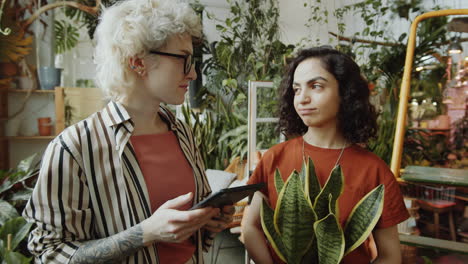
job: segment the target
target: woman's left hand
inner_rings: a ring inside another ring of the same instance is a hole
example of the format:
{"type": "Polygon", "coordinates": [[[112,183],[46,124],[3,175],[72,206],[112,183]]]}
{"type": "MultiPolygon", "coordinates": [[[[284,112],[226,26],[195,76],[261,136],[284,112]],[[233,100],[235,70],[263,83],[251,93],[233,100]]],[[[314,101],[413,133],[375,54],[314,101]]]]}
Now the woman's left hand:
{"type": "Polygon", "coordinates": [[[235,212],[235,209],[233,205],[229,205],[223,207],[220,212],[219,215],[214,217],[210,220],[207,223],[204,227],[207,230],[213,233],[218,233],[225,229],[226,229],[227,225],[231,223],[233,219],[233,216],[235,212]]]}

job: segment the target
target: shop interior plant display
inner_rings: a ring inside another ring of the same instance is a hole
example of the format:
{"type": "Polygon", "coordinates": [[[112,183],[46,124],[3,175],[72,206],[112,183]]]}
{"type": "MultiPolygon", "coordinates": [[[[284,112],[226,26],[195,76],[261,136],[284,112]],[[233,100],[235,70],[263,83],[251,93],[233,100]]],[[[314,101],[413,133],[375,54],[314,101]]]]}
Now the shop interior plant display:
{"type": "Polygon", "coordinates": [[[30,263],[31,260],[30,255],[26,248],[25,239],[29,233],[32,224],[28,223],[20,215],[23,209],[31,195],[35,181],[38,175],[39,162],[35,154],[19,162],[18,167],[5,171],[0,171],[0,263],[12,264],[21,263],[30,263]]]}
{"type": "MultiPolygon", "coordinates": [[[[199,94],[202,103],[196,111],[202,116],[211,111],[212,125],[218,122],[225,122],[216,126],[223,138],[211,153],[216,164],[206,164],[218,169],[224,168],[229,160],[237,156],[245,157],[247,142],[247,80],[269,80],[278,83],[283,71],[286,59],[297,47],[319,44],[311,38],[294,45],[286,45],[279,40],[278,9],[276,1],[250,1],[246,3],[233,0],[229,2],[230,17],[224,20],[219,20],[208,14],[209,19],[215,19],[218,23],[216,27],[221,37],[220,42],[205,44],[203,52],[213,56],[204,62],[203,71],[207,79],[199,94]]],[[[372,95],[380,100],[377,138],[369,143],[368,148],[389,163],[394,135],[395,117],[398,104],[398,91],[401,80],[405,51],[406,33],[401,34],[396,40],[385,29],[391,22],[378,20],[390,11],[394,14],[391,19],[401,19],[410,21],[416,14],[426,11],[419,1],[413,1],[409,3],[398,2],[386,4],[376,0],[368,0],[339,8],[333,11],[326,10],[320,0],[306,1],[305,6],[310,8],[311,18],[307,25],[325,25],[328,21],[328,16],[334,15],[337,19],[337,33],[329,32],[340,40],[337,48],[350,54],[368,57],[368,61],[361,65],[364,74],[373,87],[372,95]],[[339,35],[346,31],[346,25],[342,22],[343,16],[351,13],[358,14],[366,25],[362,31],[356,32],[349,38],[339,35]],[[347,41],[351,44],[342,44],[347,41]]],[[[415,66],[426,65],[429,57],[437,59],[439,66],[420,72],[414,72],[413,85],[416,92],[413,96],[422,102],[421,96],[429,97],[441,107],[444,80],[446,57],[440,55],[448,44],[447,19],[443,17],[423,21],[418,32],[418,46],[416,51],[415,66]]],[[[406,155],[414,151],[409,149],[406,155]]]]}
{"type": "MultiPolygon", "coordinates": [[[[328,16],[334,15],[338,20],[337,28],[338,32],[328,32],[340,41],[338,48],[349,52],[350,55],[369,58],[361,66],[363,73],[374,88],[372,94],[379,102],[378,135],[367,147],[389,164],[391,157],[396,121],[395,123],[398,104],[398,93],[403,73],[406,49],[407,33],[403,33],[395,39],[390,31],[385,29],[391,24],[391,20],[383,20],[382,17],[389,17],[395,20],[401,20],[410,22],[417,15],[428,11],[421,1],[397,1],[385,2],[374,0],[367,0],[344,6],[333,11],[327,10],[321,0],[309,1],[308,7],[313,15],[311,25],[317,24],[324,25],[328,22],[328,16]],[[344,16],[351,13],[357,18],[362,18],[365,27],[360,31],[343,36],[347,26],[342,22],[344,16]],[[319,11],[326,15],[322,16],[316,15],[319,11]]],[[[448,21],[447,17],[439,17],[422,21],[419,27],[417,45],[415,52],[412,83],[414,93],[410,99],[415,98],[421,102],[424,98],[430,98],[440,106],[442,105],[442,96],[447,76],[445,71],[447,64],[446,48],[450,44],[449,33],[446,28],[448,21]],[[427,65],[428,60],[437,61],[435,66],[420,72],[416,68],[427,65]]],[[[407,146],[404,152],[405,157],[416,152],[407,146]]],[[[436,10],[441,9],[440,5],[430,8],[436,10]]],[[[406,157],[407,161],[413,159],[406,157]]],[[[440,113],[441,109],[436,109],[440,113]]]]}
{"type": "MultiPolygon", "coordinates": [[[[116,2],[116,0],[100,0],[52,1],[38,1],[38,0],[22,2],[10,0],[2,0],[2,11],[3,17],[0,24],[0,29],[8,29],[2,32],[2,37],[0,40],[0,62],[8,62],[17,63],[30,53],[33,40],[31,26],[34,21],[38,20],[47,27],[52,27],[55,34],[55,52],[59,54],[71,49],[77,45],[79,37],[79,28],[86,27],[89,36],[93,40],[93,35],[97,24],[99,12],[103,6],[109,6],[116,2]],[[53,24],[47,25],[41,20],[41,16],[49,11],[58,8],[63,8],[63,18],[54,20],[53,24]]],[[[3,78],[1,83],[8,83],[12,81],[4,78],[3,78]]],[[[32,74],[31,78],[35,78],[35,74],[32,74]]]]}
{"type": "Polygon", "coordinates": [[[326,183],[321,187],[315,172],[313,161],[309,157],[308,162],[304,162],[301,172],[293,171],[285,183],[278,170],[274,173],[275,187],[279,197],[276,206],[273,210],[264,199],[261,206],[261,224],[268,240],[279,257],[284,261],[291,264],[300,263],[317,263],[326,264],[339,263],[345,255],[354,250],[365,241],[370,234],[379,219],[383,209],[384,193],[384,185],[379,185],[361,199],[352,210],[343,229],[339,222],[339,216],[338,200],[344,188],[344,176],[340,166],[336,166],[332,171],[326,183]]]}
{"type": "MultiPolygon", "coordinates": [[[[101,0],[93,1],[94,6],[88,6],[88,1],[63,1],[47,3],[47,1],[24,1],[2,0],[0,12],[2,13],[0,24],[1,33],[0,44],[0,72],[6,72],[0,78],[0,86],[6,89],[16,88],[14,79],[17,78],[20,87],[29,91],[24,98],[21,105],[16,112],[10,114],[5,120],[11,120],[23,111],[27,102],[31,95],[31,91],[37,89],[38,80],[36,72],[37,66],[28,64],[26,58],[30,53],[32,49],[33,39],[33,33],[30,27],[34,21],[38,20],[43,24],[40,16],[50,10],[62,7],[66,7],[77,10],[90,16],[96,16],[102,3],[106,3],[110,1],[101,2],[101,0]]],[[[64,27],[62,33],[58,35],[58,40],[59,46],[55,47],[61,51],[67,48],[72,48],[74,34],[68,34],[66,31],[74,32],[68,27],[64,27]],[[65,34],[69,38],[62,38],[65,34]]],[[[48,69],[54,74],[58,73],[57,69],[48,69]]],[[[56,30],[61,28],[56,25],[56,30]]],[[[43,71],[44,69],[38,70],[43,71]]]]}
{"type": "MultiPolygon", "coordinates": [[[[204,43],[203,53],[213,55],[203,62],[203,72],[206,77],[206,83],[198,93],[202,103],[193,115],[210,116],[211,124],[216,131],[212,141],[217,143],[205,160],[206,168],[224,169],[231,160],[237,157],[245,158],[247,153],[247,89],[249,80],[260,80],[275,81],[279,83],[287,56],[292,53],[294,46],[285,44],[279,40],[280,29],[278,25],[279,13],[277,0],[262,1],[258,0],[250,1],[228,0],[230,15],[226,20],[220,20],[208,13],[208,18],[217,22],[216,29],[220,36],[220,40],[214,43],[204,43]]],[[[192,125],[203,125],[205,122],[193,122],[192,125]]],[[[197,137],[199,143],[206,139],[197,137]]]]}

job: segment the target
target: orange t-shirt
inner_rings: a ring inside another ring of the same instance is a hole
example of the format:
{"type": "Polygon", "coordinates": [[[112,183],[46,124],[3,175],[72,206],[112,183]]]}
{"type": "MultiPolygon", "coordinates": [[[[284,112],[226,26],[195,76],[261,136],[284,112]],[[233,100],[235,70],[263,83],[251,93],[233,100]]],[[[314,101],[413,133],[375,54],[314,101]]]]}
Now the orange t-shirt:
{"type": "MultiPolygon", "coordinates": [[[[195,183],[192,169],[180,147],[178,140],[173,132],[170,131],[162,134],[155,134],[132,136],[131,141],[146,183],[152,212],[156,211],[166,201],[187,193],[195,191],[195,183]]],[[[195,246],[192,241],[188,240],[181,243],[157,243],[156,247],[158,252],[159,263],[166,264],[181,264],[185,263],[191,258],[195,251],[195,246]]],[[[178,209],[183,210],[188,210],[193,204],[189,203],[178,209]]]]}
{"type": "MultiPolygon", "coordinates": [[[[353,145],[345,148],[339,162],[344,174],[345,187],[338,201],[339,205],[339,221],[343,227],[354,206],[368,193],[382,182],[385,186],[384,206],[382,214],[375,228],[384,228],[393,226],[407,219],[409,215],[403,201],[398,183],[386,164],[378,156],[356,145],[353,145]]],[[[303,141],[302,136],[274,146],[265,153],[248,182],[250,184],[263,182],[268,185],[263,191],[268,198],[272,208],[275,208],[278,197],[274,184],[274,171],[279,167],[283,180],[287,179],[293,170],[301,171],[303,159],[303,141]]],[[[305,143],[304,149],[305,155],[310,157],[314,163],[317,176],[321,185],[325,184],[336,161],[342,149],[326,149],[313,146],[305,143]]],[[[343,258],[342,263],[358,264],[363,263],[370,263],[369,238],[365,243],[343,258]]],[[[271,250],[275,263],[282,263],[272,249],[271,250]]]]}

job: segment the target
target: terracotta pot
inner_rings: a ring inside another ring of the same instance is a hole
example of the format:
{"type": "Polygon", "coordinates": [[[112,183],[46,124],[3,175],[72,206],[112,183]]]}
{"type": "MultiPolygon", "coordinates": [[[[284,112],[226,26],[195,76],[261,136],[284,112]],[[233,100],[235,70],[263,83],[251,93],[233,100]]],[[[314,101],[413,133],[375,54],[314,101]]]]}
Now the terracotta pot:
{"type": "Polygon", "coordinates": [[[38,127],[39,135],[42,136],[48,136],[52,135],[52,122],[50,117],[44,117],[42,118],[38,118],[38,127]]]}

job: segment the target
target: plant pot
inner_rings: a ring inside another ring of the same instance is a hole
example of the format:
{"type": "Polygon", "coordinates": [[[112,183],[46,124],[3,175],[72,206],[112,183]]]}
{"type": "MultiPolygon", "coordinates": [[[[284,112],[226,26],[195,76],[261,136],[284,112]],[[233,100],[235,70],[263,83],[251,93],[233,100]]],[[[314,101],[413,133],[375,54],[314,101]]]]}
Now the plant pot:
{"type": "Polygon", "coordinates": [[[60,85],[61,73],[61,69],[60,69],[53,67],[49,67],[43,66],[39,68],[39,79],[40,85],[42,90],[53,90],[55,87],[60,85]]]}
{"type": "Polygon", "coordinates": [[[39,135],[42,136],[51,136],[52,134],[52,122],[50,117],[44,117],[42,118],[38,118],[38,127],[39,135]]]}

